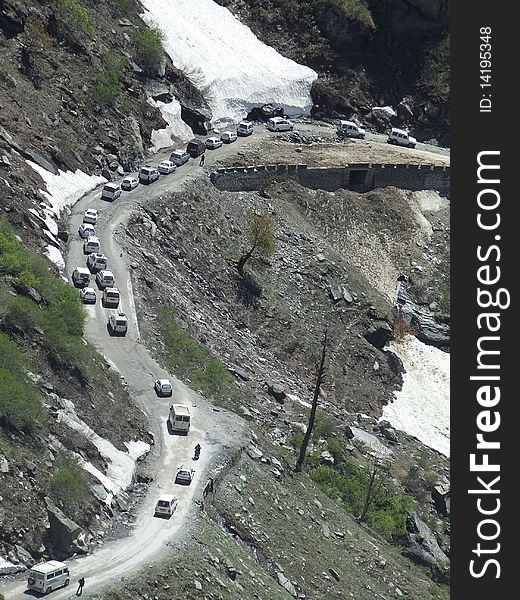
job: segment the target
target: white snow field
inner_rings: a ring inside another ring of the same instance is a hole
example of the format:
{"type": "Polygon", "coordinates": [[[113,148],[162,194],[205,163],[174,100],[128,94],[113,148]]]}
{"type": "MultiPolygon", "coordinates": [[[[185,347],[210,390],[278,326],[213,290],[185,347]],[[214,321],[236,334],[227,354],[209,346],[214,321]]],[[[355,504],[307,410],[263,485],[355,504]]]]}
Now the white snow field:
{"type": "Polygon", "coordinates": [[[384,407],[381,419],[388,420],[394,427],[415,437],[428,446],[449,457],[450,451],[450,355],[432,346],[426,345],[413,336],[408,336],[402,340],[391,342],[385,349],[394,353],[402,360],[405,370],[402,390],[395,392],[395,400],[384,407]]]}
{"type": "Polygon", "coordinates": [[[153,151],[157,152],[164,148],[171,147],[174,140],[183,141],[187,141],[193,137],[192,129],[181,119],[181,105],[175,98],[169,103],[165,103],[161,101],[156,101],[152,98],[147,98],[150,105],[159,109],[163,118],[168,124],[166,128],[159,130],[153,130],[151,137],[153,151]]]}
{"type": "Polygon", "coordinates": [[[186,74],[192,83],[202,92],[212,111],[212,125],[217,126],[241,121],[252,108],[267,103],[274,103],[283,107],[288,116],[308,114],[312,106],[310,88],[317,75],[313,70],[282,56],[272,48],[264,44],[227,9],[218,5],[212,0],[140,0],[145,10],[141,16],[148,26],[160,28],[164,35],[164,46],[174,65],[186,74]]]}

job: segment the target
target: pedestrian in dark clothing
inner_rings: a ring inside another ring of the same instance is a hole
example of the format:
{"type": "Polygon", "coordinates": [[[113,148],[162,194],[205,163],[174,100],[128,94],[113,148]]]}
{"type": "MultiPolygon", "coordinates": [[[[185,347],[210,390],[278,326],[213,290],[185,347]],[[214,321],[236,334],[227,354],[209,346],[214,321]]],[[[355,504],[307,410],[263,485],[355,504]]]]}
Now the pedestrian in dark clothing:
{"type": "Polygon", "coordinates": [[[204,166],[205,160],[205,154],[202,154],[200,159],[199,166],[204,166]]]}
{"type": "Polygon", "coordinates": [[[78,581],[78,590],[77,588],[76,595],[81,597],[83,589],[85,582],[85,580],[82,576],[78,581]]]}

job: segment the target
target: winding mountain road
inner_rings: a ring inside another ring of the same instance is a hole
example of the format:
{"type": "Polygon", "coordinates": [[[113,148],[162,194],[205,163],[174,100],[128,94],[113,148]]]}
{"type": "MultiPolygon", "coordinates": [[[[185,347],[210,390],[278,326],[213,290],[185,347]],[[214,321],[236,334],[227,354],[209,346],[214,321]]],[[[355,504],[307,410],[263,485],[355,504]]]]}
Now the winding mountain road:
{"type": "MultiPolygon", "coordinates": [[[[152,452],[157,461],[156,475],[137,511],[135,525],[129,537],[106,543],[90,555],[68,561],[72,579],[71,586],[54,591],[50,597],[61,600],[75,597],[76,583],[81,576],[86,579],[85,596],[157,559],[171,540],[180,536],[189,523],[190,514],[196,509],[195,499],[200,497],[203,487],[211,475],[209,467],[221,454],[222,450],[241,446],[244,438],[242,420],[220,409],[217,413],[209,403],[159,366],[141,343],[130,275],[130,268],[114,236],[116,228],[123,227],[131,214],[138,206],[144,206],[156,197],[171,191],[179,191],[189,182],[210,169],[215,160],[235,155],[243,146],[257,143],[269,133],[257,126],[253,136],[239,139],[234,143],[206,153],[205,168],[198,167],[198,159],[188,161],[173,173],[148,186],[140,185],[131,192],[123,192],[119,199],[111,203],[100,199],[100,187],[86,195],[74,205],[70,219],[70,238],[66,260],[66,273],[70,280],[74,268],[86,265],[86,258],[82,250],[82,241],[77,233],[85,208],[96,208],[99,214],[96,233],[100,240],[101,250],[108,258],[108,268],[114,273],[121,296],[120,310],[125,312],[129,320],[129,328],[126,337],[110,337],[107,330],[108,317],[113,310],[102,307],[99,291],[96,305],[86,307],[85,337],[100,352],[127,383],[129,391],[146,414],[155,435],[155,446],[152,452]],[[153,381],[158,378],[169,378],[174,386],[173,401],[188,404],[192,415],[191,429],[188,437],[169,435],[166,424],[171,399],[157,399],[153,389],[153,381]],[[178,509],[169,520],[154,517],[154,507],[158,496],[163,493],[174,493],[179,498],[178,509]],[[178,486],[173,484],[176,468],[182,464],[193,464],[197,470],[191,486],[178,486]],[[193,448],[197,442],[202,446],[201,458],[196,463],[192,462],[193,448]]],[[[26,573],[0,588],[8,599],[28,598],[34,595],[26,589],[26,573]]],[[[319,134],[321,128],[303,123],[298,129],[319,134]]],[[[148,162],[155,164],[168,157],[170,152],[162,152],[148,162]]]]}

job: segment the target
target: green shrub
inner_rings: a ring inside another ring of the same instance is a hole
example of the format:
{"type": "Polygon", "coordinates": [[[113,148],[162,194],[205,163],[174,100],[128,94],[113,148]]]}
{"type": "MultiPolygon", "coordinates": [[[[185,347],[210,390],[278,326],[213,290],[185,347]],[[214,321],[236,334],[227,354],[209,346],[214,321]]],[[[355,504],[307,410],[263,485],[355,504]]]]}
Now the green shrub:
{"type": "Polygon", "coordinates": [[[134,42],[137,62],[144,68],[154,71],[158,70],[164,55],[164,51],[162,43],[163,35],[158,29],[147,29],[138,31],[134,33],[134,42]]]}
{"type": "Polygon", "coordinates": [[[326,415],[324,411],[318,408],[314,424],[312,433],[312,437],[314,440],[323,439],[328,439],[332,433],[334,428],[334,424],[332,420],[328,417],[326,415]]]}
{"type": "Polygon", "coordinates": [[[108,69],[104,71],[97,77],[93,87],[93,95],[95,100],[101,104],[112,105],[118,100],[121,94],[121,86],[118,74],[114,69],[108,69]]]}
{"type": "Polygon", "coordinates": [[[61,505],[67,510],[75,510],[80,506],[88,499],[89,493],[88,484],[85,473],[77,459],[63,455],[56,460],[56,469],[50,481],[50,495],[53,500],[61,505]]]}
{"type": "Polygon", "coordinates": [[[327,448],[334,458],[336,464],[341,463],[344,459],[345,454],[343,446],[340,440],[336,438],[332,437],[327,439],[327,448]]]}
{"type": "Polygon", "coordinates": [[[180,328],[175,321],[173,314],[170,310],[166,309],[160,313],[160,324],[165,345],[167,366],[178,376],[182,379],[189,379],[193,388],[200,390],[203,395],[217,399],[230,393],[234,378],[229,372],[225,365],[216,359],[180,328]]]}
{"type": "Polygon", "coordinates": [[[79,30],[91,37],[94,33],[94,27],[92,21],[88,12],[80,3],[75,0],[57,0],[57,12],[69,27],[73,30],[79,30]]]}
{"type": "Polygon", "coordinates": [[[16,344],[4,333],[0,331],[0,421],[4,421],[17,430],[32,430],[46,423],[46,414],[38,393],[34,387],[26,381],[26,373],[30,365],[26,356],[21,352],[16,344]]]}
{"type": "Polygon", "coordinates": [[[299,451],[303,442],[304,437],[304,433],[301,431],[297,431],[288,438],[287,443],[294,448],[294,449],[299,451]]]}
{"type": "MultiPolygon", "coordinates": [[[[367,495],[369,483],[369,474],[359,467],[345,462],[340,468],[329,466],[320,465],[310,471],[310,475],[324,493],[334,499],[341,499],[343,505],[346,510],[356,516],[361,515],[367,495]]],[[[377,487],[367,514],[367,522],[370,527],[389,540],[405,532],[406,524],[406,512],[412,507],[412,500],[408,496],[392,494],[378,483],[377,487]]]]}

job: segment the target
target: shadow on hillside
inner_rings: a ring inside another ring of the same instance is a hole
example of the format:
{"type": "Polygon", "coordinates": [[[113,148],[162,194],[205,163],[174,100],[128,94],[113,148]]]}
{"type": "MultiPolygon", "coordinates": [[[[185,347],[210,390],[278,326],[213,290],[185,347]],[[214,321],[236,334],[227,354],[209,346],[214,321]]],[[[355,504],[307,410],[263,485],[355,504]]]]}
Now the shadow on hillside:
{"type": "Polygon", "coordinates": [[[248,308],[257,308],[259,305],[259,299],[262,294],[262,288],[251,273],[245,273],[242,275],[236,275],[234,282],[237,300],[248,308]]]}

